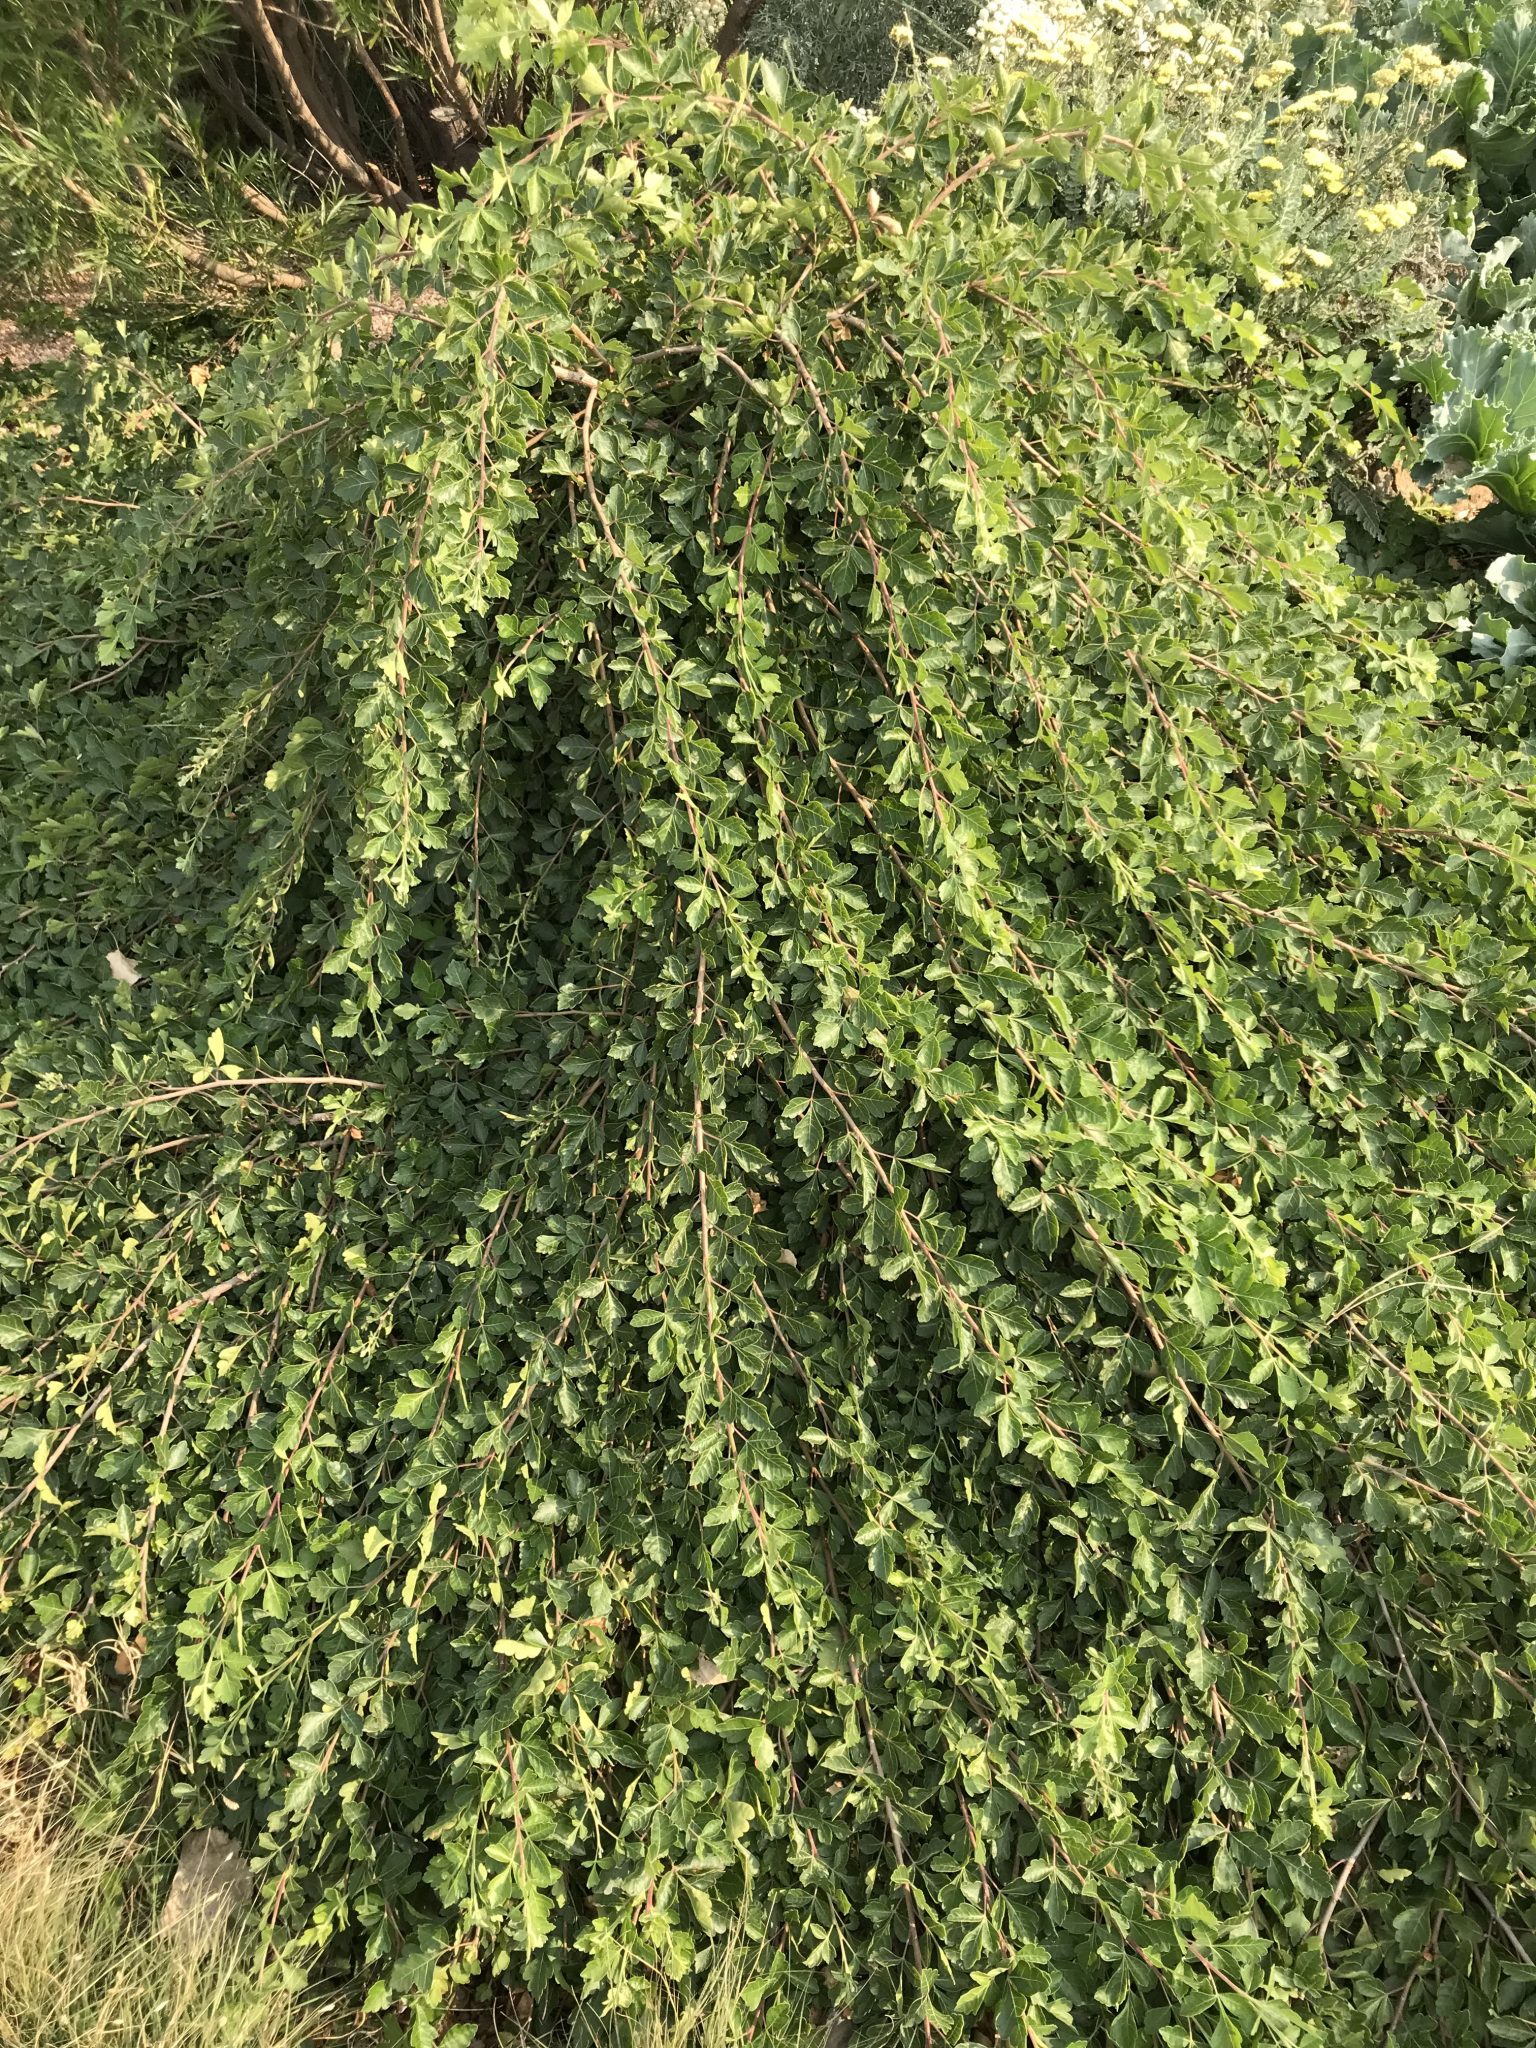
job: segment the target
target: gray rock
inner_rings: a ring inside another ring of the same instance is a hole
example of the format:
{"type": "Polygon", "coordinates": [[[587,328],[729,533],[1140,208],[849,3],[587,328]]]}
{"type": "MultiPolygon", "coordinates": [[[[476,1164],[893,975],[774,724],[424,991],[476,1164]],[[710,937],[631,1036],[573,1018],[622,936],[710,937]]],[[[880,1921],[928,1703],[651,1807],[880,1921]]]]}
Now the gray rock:
{"type": "Polygon", "coordinates": [[[160,1918],[160,1930],[184,1940],[203,1940],[215,1935],[250,1905],[253,1888],[250,1868],[231,1838],[219,1829],[202,1829],[189,1834],[182,1843],[177,1866],[160,1918]]]}

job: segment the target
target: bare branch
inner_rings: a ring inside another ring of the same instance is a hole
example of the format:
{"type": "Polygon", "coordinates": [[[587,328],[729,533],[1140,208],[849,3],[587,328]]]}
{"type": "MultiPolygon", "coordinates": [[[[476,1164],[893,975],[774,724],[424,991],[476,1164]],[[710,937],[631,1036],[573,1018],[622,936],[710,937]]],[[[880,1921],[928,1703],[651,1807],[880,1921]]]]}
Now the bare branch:
{"type": "Polygon", "coordinates": [[[249,206],[259,214],[277,224],[287,226],[288,216],[284,209],[257,188],[242,180],[240,184],[240,191],[249,206]]]}
{"type": "Polygon", "coordinates": [[[419,191],[425,189],[418,171],[405,120],[399,102],[372,54],[360,38],[351,43],[351,47],[383,103],[395,135],[400,168],[406,180],[419,191]]]}
{"type": "Polygon", "coordinates": [[[1316,1937],[1320,1944],[1324,1944],[1329,1925],[1354,1869],[1370,1840],[1386,1809],[1382,1807],[1372,1816],[1355,1847],[1342,1862],[1332,1893],[1317,1926],[1316,1937]]]}
{"type": "Polygon", "coordinates": [[[442,9],[441,0],[426,0],[427,13],[437,54],[444,70],[444,82],[454,102],[479,138],[484,139],[488,133],[483,113],[472,87],[455,54],[442,9]]]}
{"type": "MultiPolygon", "coordinates": [[[[191,268],[237,290],[303,289],[309,281],[298,273],[281,268],[260,274],[246,271],[215,258],[199,245],[170,230],[166,230],[166,237],[178,257],[191,268]]],[[[93,216],[101,217],[107,210],[98,199],[71,177],[61,174],[60,181],[64,189],[93,216]]]]}
{"type": "MultiPolygon", "coordinates": [[[[295,74],[287,52],[266,11],[265,0],[246,0],[250,23],[267,64],[280,85],[298,121],[323,155],[355,189],[389,199],[404,200],[403,188],[379,167],[365,164],[321,122],[295,74]]],[[[230,0],[230,5],[238,5],[240,0],[230,0]]]]}

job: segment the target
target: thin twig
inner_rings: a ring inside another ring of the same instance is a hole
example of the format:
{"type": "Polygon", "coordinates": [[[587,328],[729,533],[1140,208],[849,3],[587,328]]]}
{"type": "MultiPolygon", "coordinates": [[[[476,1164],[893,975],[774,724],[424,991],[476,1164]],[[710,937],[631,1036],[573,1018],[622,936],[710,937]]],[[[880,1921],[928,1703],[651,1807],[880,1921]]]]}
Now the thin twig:
{"type": "Polygon", "coordinates": [[[394,131],[401,170],[409,184],[419,191],[426,190],[417,168],[406,124],[398,101],[382,71],[361,37],[353,40],[351,46],[384,105],[394,131]]]}
{"type": "Polygon", "coordinates": [[[1356,1865],[1368,1844],[1386,1809],[1383,1805],[1371,1818],[1354,1848],[1342,1863],[1333,1890],[1315,1931],[1315,1937],[1321,1946],[1325,1943],[1328,1927],[1356,1865]]]}
{"type": "Polygon", "coordinates": [[[303,1088],[335,1087],[375,1091],[382,1090],[383,1083],[351,1077],[290,1075],[221,1080],[189,1085],[134,1099],[126,1103],[107,1105],[33,1134],[0,1154],[0,1164],[4,1164],[36,1144],[109,1115],[128,1114],[139,1109],[223,1090],[243,1091],[272,1086],[291,1086],[303,1088]]]}
{"type": "MultiPolygon", "coordinates": [[[[237,290],[255,290],[276,288],[303,289],[308,281],[297,273],[278,268],[264,275],[248,272],[213,257],[198,245],[173,231],[165,230],[167,238],[179,258],[191,268],[237,290]]],[[[96,218],[108,211],[88,190],[66,174],[60,174],[60,184],[96,218]]]]}
{"type": "Polygon", "coordinates": [[[1522,1963],[1528,1966],[1532,1963],[1532,1957],[1515,1931],[1493,1903],[1492,1899],[1477,1886],[1468,1881],[1467,1889],[1482,1906],[1522,1963]]]}
{"type": "Polygon", "coordinates": [[[209,1304],[223,1297],[257,1276],[254,1268],[240,1272],[179,1303],[168,1312],[167,1320],[173,1323],[192,1308],[209,1304]]]}
{"type": "Polygon", "coordinates": [[[444,82],[452,99],[479,139],[485,139],[488,133],[483,113],[472,87],[455,54],[444,17],[440,0],[427,0],[427,15],[436,49],[444,70],[444,82]]]}

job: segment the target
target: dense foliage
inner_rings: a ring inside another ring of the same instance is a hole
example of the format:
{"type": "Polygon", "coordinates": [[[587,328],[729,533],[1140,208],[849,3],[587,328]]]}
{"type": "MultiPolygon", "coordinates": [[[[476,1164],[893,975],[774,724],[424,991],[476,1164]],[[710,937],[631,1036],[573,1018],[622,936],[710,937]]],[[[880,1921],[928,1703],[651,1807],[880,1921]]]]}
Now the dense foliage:
{"type": "Polygon", "coordinates": [[[1265,231],[1150,132],[963,85],[838,128],[789,94],[571,32],[527,135],[491,146],[453,210],[374,225],[266,335],[171,386],[158,366],[91,354],[73,400],[20,407],[9,438],[0,1023],[5,1048],[0,1636],[34,1705],[67,1659],[123,1676],[137,1713],[119,1779],[238,1831],[300,1942],[344,1936],[426,2039],[461,1982],[522,1979],[541,2002],[704,1969],[739,1912],[766,1940],[757,2000],[774,2035],[802,1996],[877,2033],[998,2031],[1024,2043],[1522,2041],[1533,2026],[1532,1403],[1533,902],[1526,691],[1459,676],[1415,636],[1411,598],[1341,567],[1314,460],[1359,425],[1361,361],[1282,345],[1260,326],[1265,231]],[[1058,217],[1090,183],[1122,194],[1117,220],[1058,217]]]}

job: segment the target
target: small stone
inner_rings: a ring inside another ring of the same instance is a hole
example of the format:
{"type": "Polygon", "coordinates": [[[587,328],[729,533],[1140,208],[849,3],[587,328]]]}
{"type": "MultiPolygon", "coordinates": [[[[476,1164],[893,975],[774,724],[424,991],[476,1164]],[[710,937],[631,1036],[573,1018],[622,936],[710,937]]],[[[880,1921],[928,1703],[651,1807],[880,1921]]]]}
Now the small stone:
{"type": "Polygon", "coordinates": [[[160,1918],[160,1931],[186,1939],[209,1939],[249,1905],[253,1888],[250,1867],[230,1837],[217,1828],[194,1831],[182,1842],[177,1867],[160,1918]]]}

